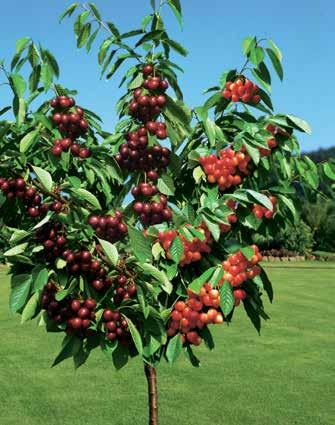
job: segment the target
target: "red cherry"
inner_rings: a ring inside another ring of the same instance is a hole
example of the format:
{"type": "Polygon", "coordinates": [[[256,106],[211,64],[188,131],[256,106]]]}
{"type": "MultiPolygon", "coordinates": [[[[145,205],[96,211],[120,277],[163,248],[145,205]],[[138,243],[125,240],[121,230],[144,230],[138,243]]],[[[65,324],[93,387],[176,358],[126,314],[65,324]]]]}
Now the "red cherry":
{"type": "Polygon", "coordinates": [[[66,138],[62,140],[61,140],[60,144],[62,149],[65,151],[68,151],[72,144],[72,140],[70,138],[66,138]]]}
{"type": "Polygon", "coordinates": [[[153,66],[149,64],[147,64],[144,66],[142,71],[144,76],[148,76],[148,75],[152,74],[153,70],[153,66]]]}
{"type": "Polygon", "coordinates": [[[92,298],[88,298],[85,302],[85,306],[90,310],[94,310],[95,309],[97,305],[96,301],[92,298]]]}
{"type": "Polygon", "coordinates": [[[91,154],[91,151],[87,148],[80,148],[79,151],[79,157],[83,159],[84,159],[88,158],[91,154]]]}
{"type": "Polygon", "coordinates": [[[75,312],[79,311],[81,307],[81,302],[78,300],[73,300],[71,304],[71,309],[75,312]]]}
{"type": "Polygon", "coordinates": [[[75,329],[80,329],[82,325],[82,320],[79,318],[72,318],[74,319],[70,319],[69,323],[72,328],[75,329]]]}
{"type": "Polygon", "coordinates": [[[113,321],[114,319],[114,312],[110,309],[106,309],[103,314],[103,320],[107,322],[113,321]]]}
{"type": "Polygon", "coordinates": [[[53,146],[51,150],[51,151],[53,155],[58,157],[61,156],[62,151],[63,151],[61,146],[53,146]]]}

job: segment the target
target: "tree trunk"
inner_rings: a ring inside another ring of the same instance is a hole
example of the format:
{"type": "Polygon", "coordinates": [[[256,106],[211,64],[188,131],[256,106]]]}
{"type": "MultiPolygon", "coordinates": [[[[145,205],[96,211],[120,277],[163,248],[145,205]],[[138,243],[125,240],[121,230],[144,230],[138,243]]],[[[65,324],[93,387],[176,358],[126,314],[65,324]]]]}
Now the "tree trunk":
{"type": "Polygon", "coordinates": [[[149,365],[145,363],[144,368],[148,384],[148,393],[149,415],[149,425],[158,425],[158,403],[157,380],[157,376],[156,369],[149,365]]]}

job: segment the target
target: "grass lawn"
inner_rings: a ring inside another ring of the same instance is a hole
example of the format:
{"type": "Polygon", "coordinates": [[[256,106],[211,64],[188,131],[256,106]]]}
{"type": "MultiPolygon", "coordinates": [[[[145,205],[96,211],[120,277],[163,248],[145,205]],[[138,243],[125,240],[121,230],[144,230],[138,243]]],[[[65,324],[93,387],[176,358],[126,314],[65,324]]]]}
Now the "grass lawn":
{"type": "MultiPolygon", "coordinates": [[[[159,381],[161,425],[181,424],[192,425],[335,425],[335,334],[334,330],[335,310],[335,263],[264,263],[274,284],[276,297],[273,305],[265,305],[272,319],[264,325],[261,337],[249,324],[243,309],[238,310],[231,327],[216,327],[216,349],[210,354],[204,346],[196,351],[203,363],[200,369],[194,369],[181,358],[173,369],[164,363],[159,369],[159,381]]],[[[58,352],[61,335],[47,334],[33,322],[20,326],[19,318],[11,316],[8,310],[8,280],[4,269],[0,269],[0,425],[9,425],[141,425],[147,425],[146,386],[141,364],[134,359],[126,369],[116,373],[101,352],[92,355],[87,364],[75,372],[70,360],[53,369],[49,366],[58,352]]]]}

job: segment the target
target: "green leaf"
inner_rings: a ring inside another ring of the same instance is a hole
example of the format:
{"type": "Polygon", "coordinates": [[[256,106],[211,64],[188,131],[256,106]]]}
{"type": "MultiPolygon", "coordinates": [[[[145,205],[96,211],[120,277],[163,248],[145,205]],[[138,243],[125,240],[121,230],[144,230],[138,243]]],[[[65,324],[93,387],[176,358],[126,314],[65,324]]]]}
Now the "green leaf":
{"type": "Polygon", "coordinates": [[[260,204],[265,207],[269,210],[271,211],[273,210],[273,206],[270,200],[267,196],[255,191],[250,189],[246,189],[246,192],[255,200],[260,204]]]}
{"type": "Polygon", "coordinates": [[[172,364],[176,361],[182,352],[183,347],[181,339],[180,334],[176,334],[169,342],[169,343],[166,350],[166,356],[169,363],[172,364]]]}
{"type": "Polygon", "coordinates": [[[85,44],[89,37],[91,32],[91,25],[90,23],[86,23],[81,29],[77,41],[77,46],[78,48],[82,48],[85,44]]]}
{"type": "Polygon", "coordinates": [[[243,52],[245,56],[249,54],[250,50],[254,48],[256,43],[255,37],[248,36],[243,40],[242,45],[243,52]]]}
{"type": "Polygon", "coordinates": [[[138,74],[128,86],[128,89],[131,90],[135,89],[141,86],[144,80],[143,76],[142,74],[138,74]]]}
{"type": "Polygon", "coordinates": [[[115,266],[118,264],[119,258],[118,252],[116,246],[111,243],[107,241],[102,239],[98,239],[101,246],[110,264],[115,266]]]}
{"type": "Polygon", "coordinates": [[[244,247],[240,249],[242,250],[241,251],[246,258],[246,259],[250,261],[254,254],[254,251],[252,247],[244,247]]]}
{"type": "Polygon", "coordinates": [[[182,11],[181,8],[180,0],[167,0],[167,3],[170,7],[172,11],[176,17],[178,21],[181,28],[183,27],[182,11]]]}
{"type": "Polygon", "coordinates": [[[152,264],[144,263],[145,264],[141,264],[141,267],[145,273],[153,277],[161,286],[163,290],[169,294],[171,293],[173,288],[171,283],[166,274],[162,271],[153,266],[152,264]]]}
{"type": "Polygon", "coordinates": [[[288,208],[291,211],[293,219],[296,221],[298,218],[297,212],[293,202],[292,200],[281,194],[279,194],[278,197],[288,208]]]}
{"type": "Polygon", "coordinates": [[[311,128],[308,123],[304,120],[297,117],[293,115],[287,115],[288,121],[292,123],[295,127],[301,131],[306,133],[310,135],[312,134],[312,132],[311,128]]]}
{"type": "Polygon", "coordinates": [[[171,48],[181,55],[185,57],[188,55],[188,51],[182,45],[175,41],[170,39],[164,39],[163,42],[164,43],[168,44],[171,48]]]}
{"type": "Polygon", "coordinates": [[[211,277],[216,270],[216,267],[212,267],[208,269],[197,278],[192,281],[188,287],[191,291],[195,293],[199,293],[203,285],[210,280],[211,277]]]}
{"type": "Polygon", "coordinates": [[[9,106],[7,107],[5,107],[0,110],[0,116],[4,114],[10,110],[13,109],[9,106]]]}
{"type": "Polygon", "coordinates": [[[43,83],[45,89],[48,90],[50,87],[52,83],[53,79],[53,70],[51,66],[47,63],[44,62],[41,67],[41,80],[43,83]]]}
{"type": "Polygon", "coordinates": [[[179,237],[178,236],[174,238],[170,246],[169,250],[172,260],[177,264],[179,264],[184,252],[184,248],[183,243],[179,237]]]}
{"type": "Polygon", "coordinates": [[[164,194],[169,196],[173,196],[175,192],[175,188],[173,178],[169,175],[165,173],[158,179],[157,186],[159,191],[164,194]]]}
{"type": "Polygon", "coordinates": [[[233,291],[231,285],[228,281],[224,281],[220,289],[220,305],[223,313],[226,317],[230,314],[234,307],[234,300],[233,291]]]}
{"type": "Polygon", "coordinates": [[[86,51],[88,52],[90,51],[93,44],[99,32],[100,28],[97,28],[96,31],[95,31],[90,35],[89,39],[86,44],[86,51]]]}
{"type": "Polygon", "coordinates": [[[143,345],[141,337],[139,332],[131,320],[127,317],[126,316],[126,321],[127,321],[130,332],[135,345],[138,352],[141,356],[143,353],[143,345]]]}
{"type": "Polygon", "coordinates": [[[67,16],[71,16],[77,7],[78,5],[78,3],[74,2],[76,3],[72,3],[61,15],[59,19],[59,23],[60,22],[67,16]]]}
{"type": "Polygon", "coordinates": [[[263,285],[264,289],[267,294],[270,301],[272,303],[274,295],[273,290],[273,288],[271,282],[268,277],[264,269],[261,269],[260,277],[263,283],[263,285]]]}
{"type": "Polygon", "coordinates": [[[104,40],[100,47],[98,55],[98,61],[99,65],[102,65],[106,57],[109,48],[113,43],[113,39],[111,38],[107,38],[109,39],[104,40]]]}
{"type": "Polygon", "coordinates": [[[15,93],[19,98],[23,98],[26,90],[26,83],[24,79],[21,75],[17,74],[11,74],[10,77],[11,82],[15,93]]]}
{"type": "Polygon", "coordinates": [[[41,227],[45,224],[50,221],[52,214],[49,212],[42,220],[33,227],[33,230],[35,230],[41,227]]]}
{"type": "Polygon", "coordinates": [[[119,31],[115,25],[111,22],[107,22],[107,25],[110,30],[115,37],[118,38],[119,38],[120,34],[119,31]]]}
{"type": "Polygon", "coordinates": [[[31,37],[25,37],[18,39],[16,42],[16,54],[18,55],[22,54],[21,53],[29,43],[31,39],[29,38],[31,37]]]}
{"type": "Polygon", "coordinates": [[[221,233],[220,228],[218,224],[211,221],[204,215],[202,215],[203,218],[210,232],[215,240],[218,241],[220,237],[221,233]]]}
{"type": "Polygon", "coordinates": [[[277,58],[281,63],[282,60],[282,54],[279,48],[278,47],[272,40],[268,39],[268,44],[269,42],[270,47],[273,51],[277,58]]]}
{"type": "Polygon", "coordinates": [[[152,15],[147,15],[142,19],[141,26],[142,30],[145,31],[146,31],[146,29],[148,25],[152,19],[152,15]]]}
{"type": "Polygon", "coordinates": [[[193,367],[199,367],[200,365],[200,361],[194,354],[192,349],[190,345],[187,345],[185,354],[186,354],[193,367]]]}
{"type": "Polygon", "coordinates": [[[243,302],[244,308],[249,318],[254,326],[258,332],[259,334],[260,332],[261,326],[261,322],[260,317],[258,312],[248,298],[246,298],[243,302]]]}
{"type": "MultiPolygon", "coordinates": [[[[269,84],[265,81],[258,75],[260,74],[255,71],[257,70],[253,68],[251,71],[254,76],[259,83],[270,93],[271,93],[271,85],[269,84]]],[[[256,106],[260,106],[259,104],[256,106]]]]}
{"type": "Polygon", "coordinates": [[[132,250],[133,250],[134,254],[142,264],[147,261],[150,261],[152,257],[151,246],[149,239],[144,236],[142,232],[128,225],[128,231],[132,250]]]}
{"type": "Polygon", "coordinates": [[[18,275],[13,275],[11,279],[11,291],[9,301],[10,308],[13,313],[18,311],[25,305],[27,298],[29,294],[32,281],[32,276],[29,274],[22,274],[18,275]]]}
{"type": "Polygon", "coordinates": [[[323,170],[326,176],[331,179],[334,180],[335,180],[335,165],[333,164],[328,163],[324,163],[323,166],[323,170]]]}
{"type": "Polygon", "coordinates": [[[160,39],[164,31],[160,30],[155,30],[145,34],[136,44],[135,47],[137,47],[151,40],[156,40],[160,39]]]}
{"type": "Polygon", "coordinates": [[[253,146],[252,146],[247,142],[245,142],[244,145],[253,162],[257,165],[259,163],[260,159],[260,154],[259,149],[258,149],[253,146]]]}
{"type": "Polygon", "coordinates": [[[41,168],[36,166],[32,166],[33,169],[38,179],[46,190],[50,192],[52,190],[53,182],[52,178],[49,172],[46,171],[41,168]]]}
{"type": "Polygon", "coordinates": [[[17,116],[17,122],[18,126],[20,126],[24,123],[25,119],[26,111],[27,106],[25,101],[23,98],[19,98],[18,100],[19,106],[17,116]]]}
{"type": "Polygon", "coordinates": [[[2,254],[5,256],[8,257],[18,255],[24,252],[28,245],[28,243],[23,243],[11,248],[2,254]]]}
{"type": "Polygon", "coordinates": [[[264,56],[265,56],[263,48],[259,47],[255,47],[250,49],[249,55],[248,55],[250,60],[256,67],[264,60],[264,56]]]}
{"type": "Polygon", "coordinates": [[[36,265],[32,271],[32,276],[33,290],[36,291],[42,290],[47,283],[48,281],[48,270],[42,265],[36,265]]]}
{"type": "Polygon", "coordinates": [[[215,347],[214,341],[210,331],[208,327],[206,326],[200,330],[200,335],[203,339],[205,343],[205,344],[209,350],[213,350],[215,347]]]}
{"type": "Polygon", "coordinates": [[[10,232],[11,232],[11,236],[9,240],[10,243],[13,244],[18,242],[30,235],[31,233],[21,229],[18,229],[7,227],[10,232]]]}
{"type": "Polygon", "coordinates": [[[83,341],[78,337],[74,335],[66,335],[62,343],[62,348],[60,352],[54,361],[52,365],[52,368],[66,359],[74,356],[81,350],[83,343],[83,341]]]}
{"type": "Polygon", "coordinates": [[[88,3],[89,6],[94,15],[98,21],[101,21],[101,16],[99,11],[96,6],[92,3],[88,3]]]}
{"type": "Polygon", "coordinates": [[[85,201],[89,204],[95,209],[97,210],[101,210],[102,209],[100,204],[97,198],[90,192],[85,189],[81,188],[79,188],[72,192],[75,197],[81,200],[85,201]]]}
{"type": "Polygon", "coordinates": [[[197,184],[202,180],[204,180],[206,175],[202,167],[200,166],[198,166],[194,168],[192,174],[194,179],[197,184]]]}
{"type": "Polygon", "coordinates": [[[283,80],[283,75],[284,77],[283,70],[281,63],[278,59],[276,55],[272,49],[267,48],[266,50],[273,66],[280,80],[283,80]]]}
{"type": "Polygon", "coordinates": [[[21,319],[21,323],[23,323],[27,321],[32,319],[35,315],[38,309],[39,305],[39,294],[37,291],[30,299],[26,305],[22,313],[21,319]]]}
{"type": "Polygon", "coordinates": [[[273,110],[273,107],[271,99],[267,93],[259,87],[258,90],[260,96],[264,103],[272,110],[273,110]]]}
{"type": "Polygon", "coordinates": [[[48,62],[49,67],[51,67],[52,71],[52,73],[58,77],[59,77],[59,67],[57,62],[55,58],[50,51],[46,50],[43,50],[44,59],[48,62]]]}

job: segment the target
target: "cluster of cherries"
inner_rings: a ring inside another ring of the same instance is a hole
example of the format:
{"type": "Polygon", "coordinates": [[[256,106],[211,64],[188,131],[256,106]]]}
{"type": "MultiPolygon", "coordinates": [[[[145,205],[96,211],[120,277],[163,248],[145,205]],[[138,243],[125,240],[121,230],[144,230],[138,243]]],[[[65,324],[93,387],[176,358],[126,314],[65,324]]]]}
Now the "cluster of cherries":
{"type": "Polygon", "coordinates": [[[41,297],[41,307],[46,310],[49,318],[57,324],[65,323],[67,324],[65,332],[69,334],[75,334],[80,337],[84,338],[92,335],[93,330],[89,329],[96,316],[95,311],[97,304],[95,300],[91,298],[89,298],[84,301],[67,297],[59,301],[56,300],[56,294],[58,290],[57,286],[52,282],[48,282],[43,289],[41,297]]]}
{"type": "Polygon", "coordinates": [[[54,283],[48,282],[44,287],[41,296],[41,307],[47,311],[48,317],[52,320],[57,324],[63,323],[69,319],[71,315],[71,298],[67,297],[58,302],[55,297],[58,289],[54,283]]]}
{"type": "Polygon", "coordinates": [[[133,94],[134,99],[129,106],[129,114],[141,121],[145,123],[156,119],[161,112],[161,108],[165,105],[167,100],[165,95],[163,94],[169,86],[167,81],[157,76],[151,76],[154,72],[153,66],[148,64],[144,66],[142,72],[145,79],[141,87],[136,89],[133,94]],[[151,95],[146,91],[155,92],[151,95]],[[143,89],[148,90],[143,92],[143,89]]]}
{"type": "Polygon", "coordinates": [[[51,261],[56,257],[62,254],[65,248],[67,241],[64,231],[63,225],[58,222],[47,222],[43,227],[39,228],[36,232],[36,240],[44,246],[44,253],[46,260],[51,261]]]}
{"type": "Polygon", "coordinates": [[[228,281],[234,287],[240,286],[244,282],[249,279],[252,279],[256,276],[260,274],[261,270],[257,264],[262,260],[262,256],[259,249],[256,245],[252,245],[253,251],[254,249],[254,254],[249,261],[242,252],[243,251],[239,251],[234,254],[230,255],[226,260],[222,262],[222,266],[224,270],[224,274],[222,279],[220,283],[222,284],[223,281],[228,281]]]}
{"type": "Polygon", "coordinates": [[[276,211],[277,198],[274,196],[270,196],[269,199],[271,202],[273,206],[272,211],[263,206],[258,204],[254,204],[252,211],[256,218],[258,219],[262,219],[264,217],[263,216],[268,219],[271,219],[275,213],[276,211]]]}
{"type": "Polygon", "coordinates": [[[85,147],[81,147],[81,145],[72,141],[73,140],[69,138],[66,138],[62,139],[57,139],[53,142],[53,146],[51,151],[54,156],[61,156],[61,152],[66,152],[70,150],[71,154],[75,157],[78,157],[84,159],[88,158],[91,154],[91,153],[90,149],[85,147]]]}
{"type": "Polygon", "coordinates": [[[9,199],[18,198],[22,200],[27,207],[27,212],[30,217],[37,217],[47,212],[49,208],[47,204],[43,204],[41,195],[37,191],[34,187],[27,187],[26,181],[22,178],[8,179],[0,177],[0,189],[3,194],[9,199]]]}
{"type": "Polygon", "coordinates": [[[137,293],[136,285],[126,276],[126,275],[122,274],[118,276],[117,276],[113,282],[113,289],[114,293],[113,300],[115,304],[115,305],[119,305],[125,300],[127,300],[135,297],[137,293]]]}
{"type": "Polygon", "coordinates": [[[62,152],[66,152],[70,150],[72,155],[81,158],[88,158],[91,154],[89,149],[81,146],[80,144],[74,142],[75,139],[85,134],[88,129],[88,123],[84,116],[84,112],[82,108],[78,107],[74,109],[75,103],[75,99],[65,96],[58,96],[50,101],[50,106],[54,109],[52,117],[53,122],[57,125],[59,130],[65,137],[62,139],[58,139],[53,142],[52,153],[55,156],[60,156],[62,152]]]}
{"type": "MultiPolygon", "coordinates": [[[[127,169],[131,171],[136,170],[141,170],[150,171],[150,170],[166,168],[168,166],[170,159],[170,151],[168,148],[155,145],[148,147],[148,140],[147,129],[141,126],[138,130],[128,133],[126,137],[127,142],[120,145],[118,154],[116,154],[115,158],[121,168],[127,169]]],[[[166,129],[164,123],[150,122],[147,124],[152,124],[158,127],[157,134],[164,135],[164,139],[166,136],[166,129]]]]}
{"type": "Polygon", "coordinates": [[[114,215],[104,215],[106,216],[91,215],[88,220],[88,223],[94,228],[95,232],[98,237],[111,242],[115,242],[122,239],[128,232],[127,225],[123,221],[123,213],[120,211],[116,211],[114,215]]]}
{"type": "Polygon", "coordinates": [[[62,254],[63,259],[66,261],[69,272],[73,275],[83,274],[87,277],[90,284],[95,290],[99,292],[105,290],[109,289],[112,285],[113,281],[111,277],[107,276],[107,270],[101,264],[100,260],[93,259],[92,255],[89,251],[85,250],[79,250],[74,252],[69,249],[65,249],[62,254]]]}
{"type": "Polygon", "coordinates": [[[90,336],[94,331],[89,328],[96,317],[95,309],[97,304],[95,300],[91,298],[89,298],[83,301],[76,299],[72,300],[70,307],[71,307],[71,317],[67,321],[67,327],[66,332],[69,334],[75,334],[81,337],[90,336]]]}
{"type": "Polygon", "coordinates": [[[218,157],[214,154],[211,154],[205,157],[200,157],[199,161],[207,175],[208,182],[213,183],[217,182],[218,186],[222,190],[241,184],[243,176],[249,175],[248,165],[251,159],[249,155],[244,152],[244,149],[238,152],[236,152],[230,147],[220,151],[220,157],[218,157]]]}
{"type": "Polygon", "coordinates": [[[120,312],[109,309],[105,309],[102,316],[104,324],[104,327],[106,331],[106,338],[112,342],[117,340],[124,346],[128,346],[131,341],[131,335],[129,331],[128,324],[126,320],[122,318],[120,312]]]}
{"type": "Polygon", "coordinates": [[[225,84],[225,88],[222,92],[222,96],[226,99],[236,102],[240,101],[244,103],[253,104],[258,104],[262,98],[258,94],[258,86],[251,81],[245,78],[239,78],[235,81],[229,81],[225,84]]]}
{"type": "Polygon", "coordinates": [[[182,234],[180,234],[175,230],[169,230],[165,232],[159,232],[158,236],[158,240],[163,247],[166,253],[166,257],[171,260],[171,255],[169,249],[174,239],[178,236],[181,240],[183,244],[183,253],[180,261],[180,265],[183,266],[189,264],[193,262],[200,261],[203,253],[210,253],[211,249],[210,245],[212,242],[211,234],[207,228],[203,223],[197,230],[204,234],[205,240],[203,241],[196,237],[192,241],[188,241],[182,234]]]}
{"type": "Polygon", "coordinates": [[[210,284],[206,283],[201,289],[199,295],[188,290],[188,297],[186,301],[177,301],[171,314],[171,321],[166,334],[171,337],[180,332],[183,343],[188,343],[197,346],[201,344],[202,340],[198,332],[205,326],[209,324],[221,324],[224,320],[222,315],[219,311],[220,301],[219,291],[212,288],[210,284]]]}
{"type": "Polygon", "coordinates": [[[147,225],[152,225],[161,223],[164,221],[170,221],[172,218],[172,213],[171,209],[167,206],[167,200],[166,196],[158,193],[156,186],[150,183],[141,183],[137,186],[133,187],[131,192],[136,200],[133,205],[133,209],[136,214],[138,214],[142,224],[147,225]],[[148,202],[144,201],[143,198],[152,197],[154,196],[154,198],[148,202]]]}

